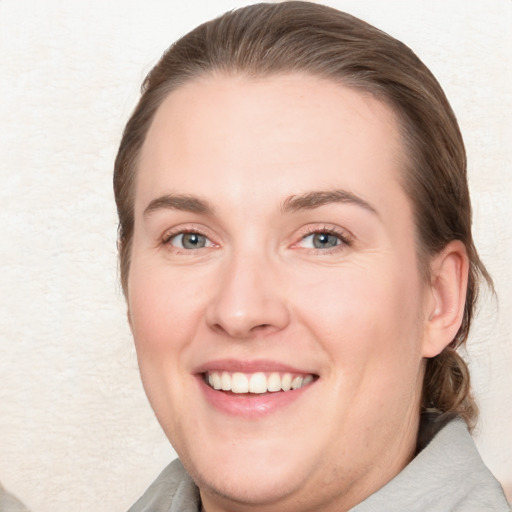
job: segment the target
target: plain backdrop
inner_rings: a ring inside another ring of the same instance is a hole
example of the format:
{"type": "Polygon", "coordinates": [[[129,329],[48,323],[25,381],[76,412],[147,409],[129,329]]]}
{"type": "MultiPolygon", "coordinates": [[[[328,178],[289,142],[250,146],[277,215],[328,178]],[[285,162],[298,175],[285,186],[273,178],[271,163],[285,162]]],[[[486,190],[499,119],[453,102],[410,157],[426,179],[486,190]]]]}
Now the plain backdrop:
{"type": "MultiPolygon", "coordinates": [[[[238,0],[123,0],[1,0],[0,9],[0,481],[35,512],[66,511],[126,511],[174,455],[149,408],[140,383],[116,270],[116,220],[111,183],[112,167],[122,128],[135,104],[141,80],[169,44],[197,24],[232,8],[250,3],[238,0]]],[[[365,19],[409,44],[433,71],[445,89],[459,119],[468,149],[470,182],[474,205],[474,231],[481,255],[495,279],[498,302],[485,293],[469,344],[468,356],[482,415],[475,437],[483,458],[512,495],[512,122],[512,0],[334,0],[327,3],[365,19]]]]}

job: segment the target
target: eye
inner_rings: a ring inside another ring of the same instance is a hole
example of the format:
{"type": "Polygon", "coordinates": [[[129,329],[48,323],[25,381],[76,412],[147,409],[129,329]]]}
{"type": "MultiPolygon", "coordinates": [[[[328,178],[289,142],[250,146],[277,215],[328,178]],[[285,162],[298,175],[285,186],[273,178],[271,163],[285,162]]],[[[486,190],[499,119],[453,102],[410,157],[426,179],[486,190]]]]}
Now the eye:
{"type": "Polygon", "coordinates": [[[299,244],[302,248],[321,250],[326,250],[335,248],[342,245],[350,245],[350,239],[344,234],[329,230],[324,229],[313,232],[306,235],[302,238],[299,244]]]}
{"type": "Polygon", "coordinates": [[[184,232],[169,236],[165,243],[168,243],[174,247],[181,249],[191,250],[204,248],[213,246],[212,242],[205,236],[199,233],[193,232],[184,232]]]}
{"type": "Polygon", "coordinates": [[[303,243],[307,248],[323,249],[335,247],[341,243],[341,241],[339,237],[333,234],[324,232],[317,233],[311,234],[303,238],[303,243]]]}

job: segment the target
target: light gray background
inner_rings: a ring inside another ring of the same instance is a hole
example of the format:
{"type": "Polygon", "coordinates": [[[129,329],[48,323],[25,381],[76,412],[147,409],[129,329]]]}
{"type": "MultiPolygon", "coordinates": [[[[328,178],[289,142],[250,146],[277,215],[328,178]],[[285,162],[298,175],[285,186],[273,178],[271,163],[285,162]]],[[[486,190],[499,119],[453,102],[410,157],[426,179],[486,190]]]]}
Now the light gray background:
{"type": "MultiPolygon", "coordinates": [[[[106,2],[102,0],[0,0],[0,480],[36,512],[64,510],[106,512],[126,510],[174,455],[147,403],[139,381],[135,356],[125,318],[125,307],[117,281],[115,244],[116,220],[111,185],[112,164],[123,125],[136,101],[141,80],[165,48],[175,39],[200,22],[233,7],[250,3],[238,0],[130,0],[106,2]]],[[[496,280],[500,306],[488,298],[482,305],[469,345],[469,358],[482,414],[476,439],[485,461],[512,494],[512,203],[512,62],[512,2],[508,0],[334,0],[328,3],[366,19],[410,45],[436,74],[452,102],[466,139],[475,214],[475,234],[482,256],[496,280]]]]}

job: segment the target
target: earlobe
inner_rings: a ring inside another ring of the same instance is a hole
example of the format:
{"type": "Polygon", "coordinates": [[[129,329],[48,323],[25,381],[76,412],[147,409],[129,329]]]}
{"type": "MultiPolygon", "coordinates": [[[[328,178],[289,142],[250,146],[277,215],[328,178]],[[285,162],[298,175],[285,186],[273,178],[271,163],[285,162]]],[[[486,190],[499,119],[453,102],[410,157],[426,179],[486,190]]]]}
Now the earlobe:
{"type": "Polygon", "coordinates": [[[452,241],[438,254],[432,258],[430,269],[431,276],[430,287],[430,297],[427,303],[425,336],[423,342],[423,357],[435,357],[455,338],[462,321],[465,305],[469,266],[469,261],[464,244],[460,241],[452,241]]]}

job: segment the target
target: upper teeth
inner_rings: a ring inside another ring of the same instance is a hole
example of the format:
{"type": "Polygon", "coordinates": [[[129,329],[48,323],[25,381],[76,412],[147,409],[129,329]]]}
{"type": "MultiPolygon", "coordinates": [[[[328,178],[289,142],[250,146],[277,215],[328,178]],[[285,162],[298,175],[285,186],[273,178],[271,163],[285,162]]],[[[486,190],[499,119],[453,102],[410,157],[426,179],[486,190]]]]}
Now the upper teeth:
{"type": "Polygon", "coordinates": [[[268,374],[262,372],[258,372],[251,374],[247,374],[239,372],[231,373],[226,371],[220,372],[215,371],[206,373],[207,381],[211,387],[217,390],[230,391],[234,393],[260,393],[283,391],[287,391],[300,388],[308,384],[313,381],[313,375],[299,376],[295,376],[290,373],[286,373],[282,374],[275,372],[268,374]]]}

